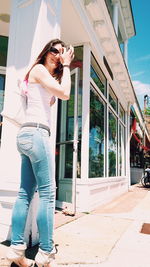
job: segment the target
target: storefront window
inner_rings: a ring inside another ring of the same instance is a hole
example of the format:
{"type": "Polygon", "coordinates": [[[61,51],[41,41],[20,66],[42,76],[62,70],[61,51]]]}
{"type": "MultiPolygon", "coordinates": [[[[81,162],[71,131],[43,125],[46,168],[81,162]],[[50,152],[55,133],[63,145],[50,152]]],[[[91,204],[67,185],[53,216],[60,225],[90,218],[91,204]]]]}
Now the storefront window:
{"type": "Polygon", "coordinates": [[[90,75],[93,80],[102,93],[106,96],[106,79],[104,75],[96,61],[94,57],[92,55],[91,58],[91,66],[90,75]]]}
{"type": "Polygon", "coordinates": [[[4,99],[4,95],[5,81],[5,75],[1,74],[0,75],[0,114],[2,112],[3,108],[4,99]]]}
{"type": "Polygon", "coordinates": [[[114,93],[110,86],[109,87],[109,102],[113,109],[117,112],[117,98],[114,93]]]}
{"type": "MultiPolygon", "coordinates": [[[[67,105],[66,110],[67,114],[66,121],[66,141],[69,141],[74,139],[74,108],[75,100],[74,95],[75,97],[75,90],[74,92],[75,86],[75,75],[72,75],[72,85],[70,97],[69,101],[66,102],[67,105]]],[[[80,177],[81,163],[81,138],[82,126],[81,107],[81,91],[80,89],[78,96],[78,99],[79,97],[80,101],[78,101],[78,142],[79,140],[78,147],[78,167],[77,174],[78,178],[80,177]]],[[[68,177],[71,178],[72,177],[73,165],[73,145],[71,144],[67,144],[66,147],[66,152],[65,171],[65,177],[68,178],[68,177]]]]}
{"type": "Polygon", "coordinates": [[[111,113],[113,112],[109,112],[109,139],[108,156],[108,170],[109,176],[116,176],[117,174],[117,121],[116,117],[111,113]]]}
{"type": "Polygon", "coordinates": [[[104,128],[104,106],[103,102],[96,92],[91,88],[90,95],[90,120],[89,149],[89,176],[90,178],[95,177],[103,177],[104,175],[104,137],[105,133],[104,128]]]}
{"type": "Polygon", "coordinates": [[[2,36],[0,36],[0,66],[6,67],[4,66],[6,66],[7,58],[8,41],[8,37],[2,36]]]}
{"type": "MultiPolygon", "coordinates": [[[[3,109],[4,97],[5,82],[5,75],[1,74],[0,75],[0,113],[1,113],[3,109]]],[[[2,125],[2,117],[0,114],[0,139],[1,141],[1,137],[2,125]]]]}
{"type": "Polygon", "coordinates": [[[72,179],[73,169],[73,150],[74,128],[74,117],[75,107],[77,104],[78,112],[78,148],[77,171],[77,177],[80,178],[81,176],[81,151],[82,117],[82,91],[83,59],[83,47],[82,46],[78,47],[75,47],[75,57],[71,65],[71,88],[70,99],[67,101],[63,101],[59,100],[58,105],[57,139],[56,154],[56,181],[58,187],[59,180],[66,178],[72,179]],[[75,100],[75,93],[76,87],[78,90],[78,99],[76,104],[75,100]]]}

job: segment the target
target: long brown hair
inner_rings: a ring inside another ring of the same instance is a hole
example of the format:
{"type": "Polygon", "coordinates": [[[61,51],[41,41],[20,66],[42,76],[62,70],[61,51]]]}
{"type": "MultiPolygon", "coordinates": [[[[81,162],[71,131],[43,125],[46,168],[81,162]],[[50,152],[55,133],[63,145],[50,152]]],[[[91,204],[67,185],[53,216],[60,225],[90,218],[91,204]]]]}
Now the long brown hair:
{"type": "MultiPolygon", "coordinates": [[[[59,39],[54,39],[52,40],[45,45],[45,46],[37,58],[35,62],[25,76],[25,80],[28,80],[30,72],[35,65],[40,64],[44,65],[46,57],[51,48],[52,47],[57,44],[61,44],[63,46],[61,47],[66,47],[65,43],[59,39]]],[[[63,67],[61,63],[59,62],[56,68],[55,68],[53,73],[52,74],[53,77],[60,82],[61,82],[61,79],[63,71],[63,67]]]]}

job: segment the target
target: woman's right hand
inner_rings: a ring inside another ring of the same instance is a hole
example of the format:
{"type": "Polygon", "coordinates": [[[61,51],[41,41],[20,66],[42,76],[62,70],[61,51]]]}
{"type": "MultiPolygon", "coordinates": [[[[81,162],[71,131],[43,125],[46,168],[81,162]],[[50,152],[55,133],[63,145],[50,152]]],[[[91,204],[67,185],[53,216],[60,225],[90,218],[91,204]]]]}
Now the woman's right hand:
{"type": "Polygon", "coordinates": [[[70,46],[68,50],[64,47],[64,49],[63,53],[60,54],[60,61],[62,65],[69,65],[70,66],[72,59],[73,61],[74,55],[74,49],[70,44],[70,46]]]}

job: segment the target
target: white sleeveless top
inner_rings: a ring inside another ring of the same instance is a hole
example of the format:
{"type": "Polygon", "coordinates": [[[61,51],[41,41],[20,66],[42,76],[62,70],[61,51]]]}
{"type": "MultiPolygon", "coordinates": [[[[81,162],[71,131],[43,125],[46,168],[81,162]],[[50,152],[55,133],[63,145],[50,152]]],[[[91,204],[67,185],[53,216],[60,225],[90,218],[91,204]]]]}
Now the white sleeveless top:
{"type": "Polygon", "coordinates": [[[41,123],[46,125],[50,127],[51,111],[50,102],[52,95],[51,93],[50,93],[38,83],[28,83],[28,87],[27,94],[28,101],[26,113],[26,122],[32,122],[41,123]]]}

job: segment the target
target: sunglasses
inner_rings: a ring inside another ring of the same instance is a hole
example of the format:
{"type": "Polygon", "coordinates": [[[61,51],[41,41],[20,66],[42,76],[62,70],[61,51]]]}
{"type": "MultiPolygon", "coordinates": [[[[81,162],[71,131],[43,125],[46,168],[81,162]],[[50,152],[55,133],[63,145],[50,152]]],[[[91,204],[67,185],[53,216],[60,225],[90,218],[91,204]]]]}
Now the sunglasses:
{"type": "Polygon", "coordinates": [[[61,53],[60,52],[60,51],[54,47],[52,47],[49,49],[49,53],[50,52],[56,55],[61,53]]]}

